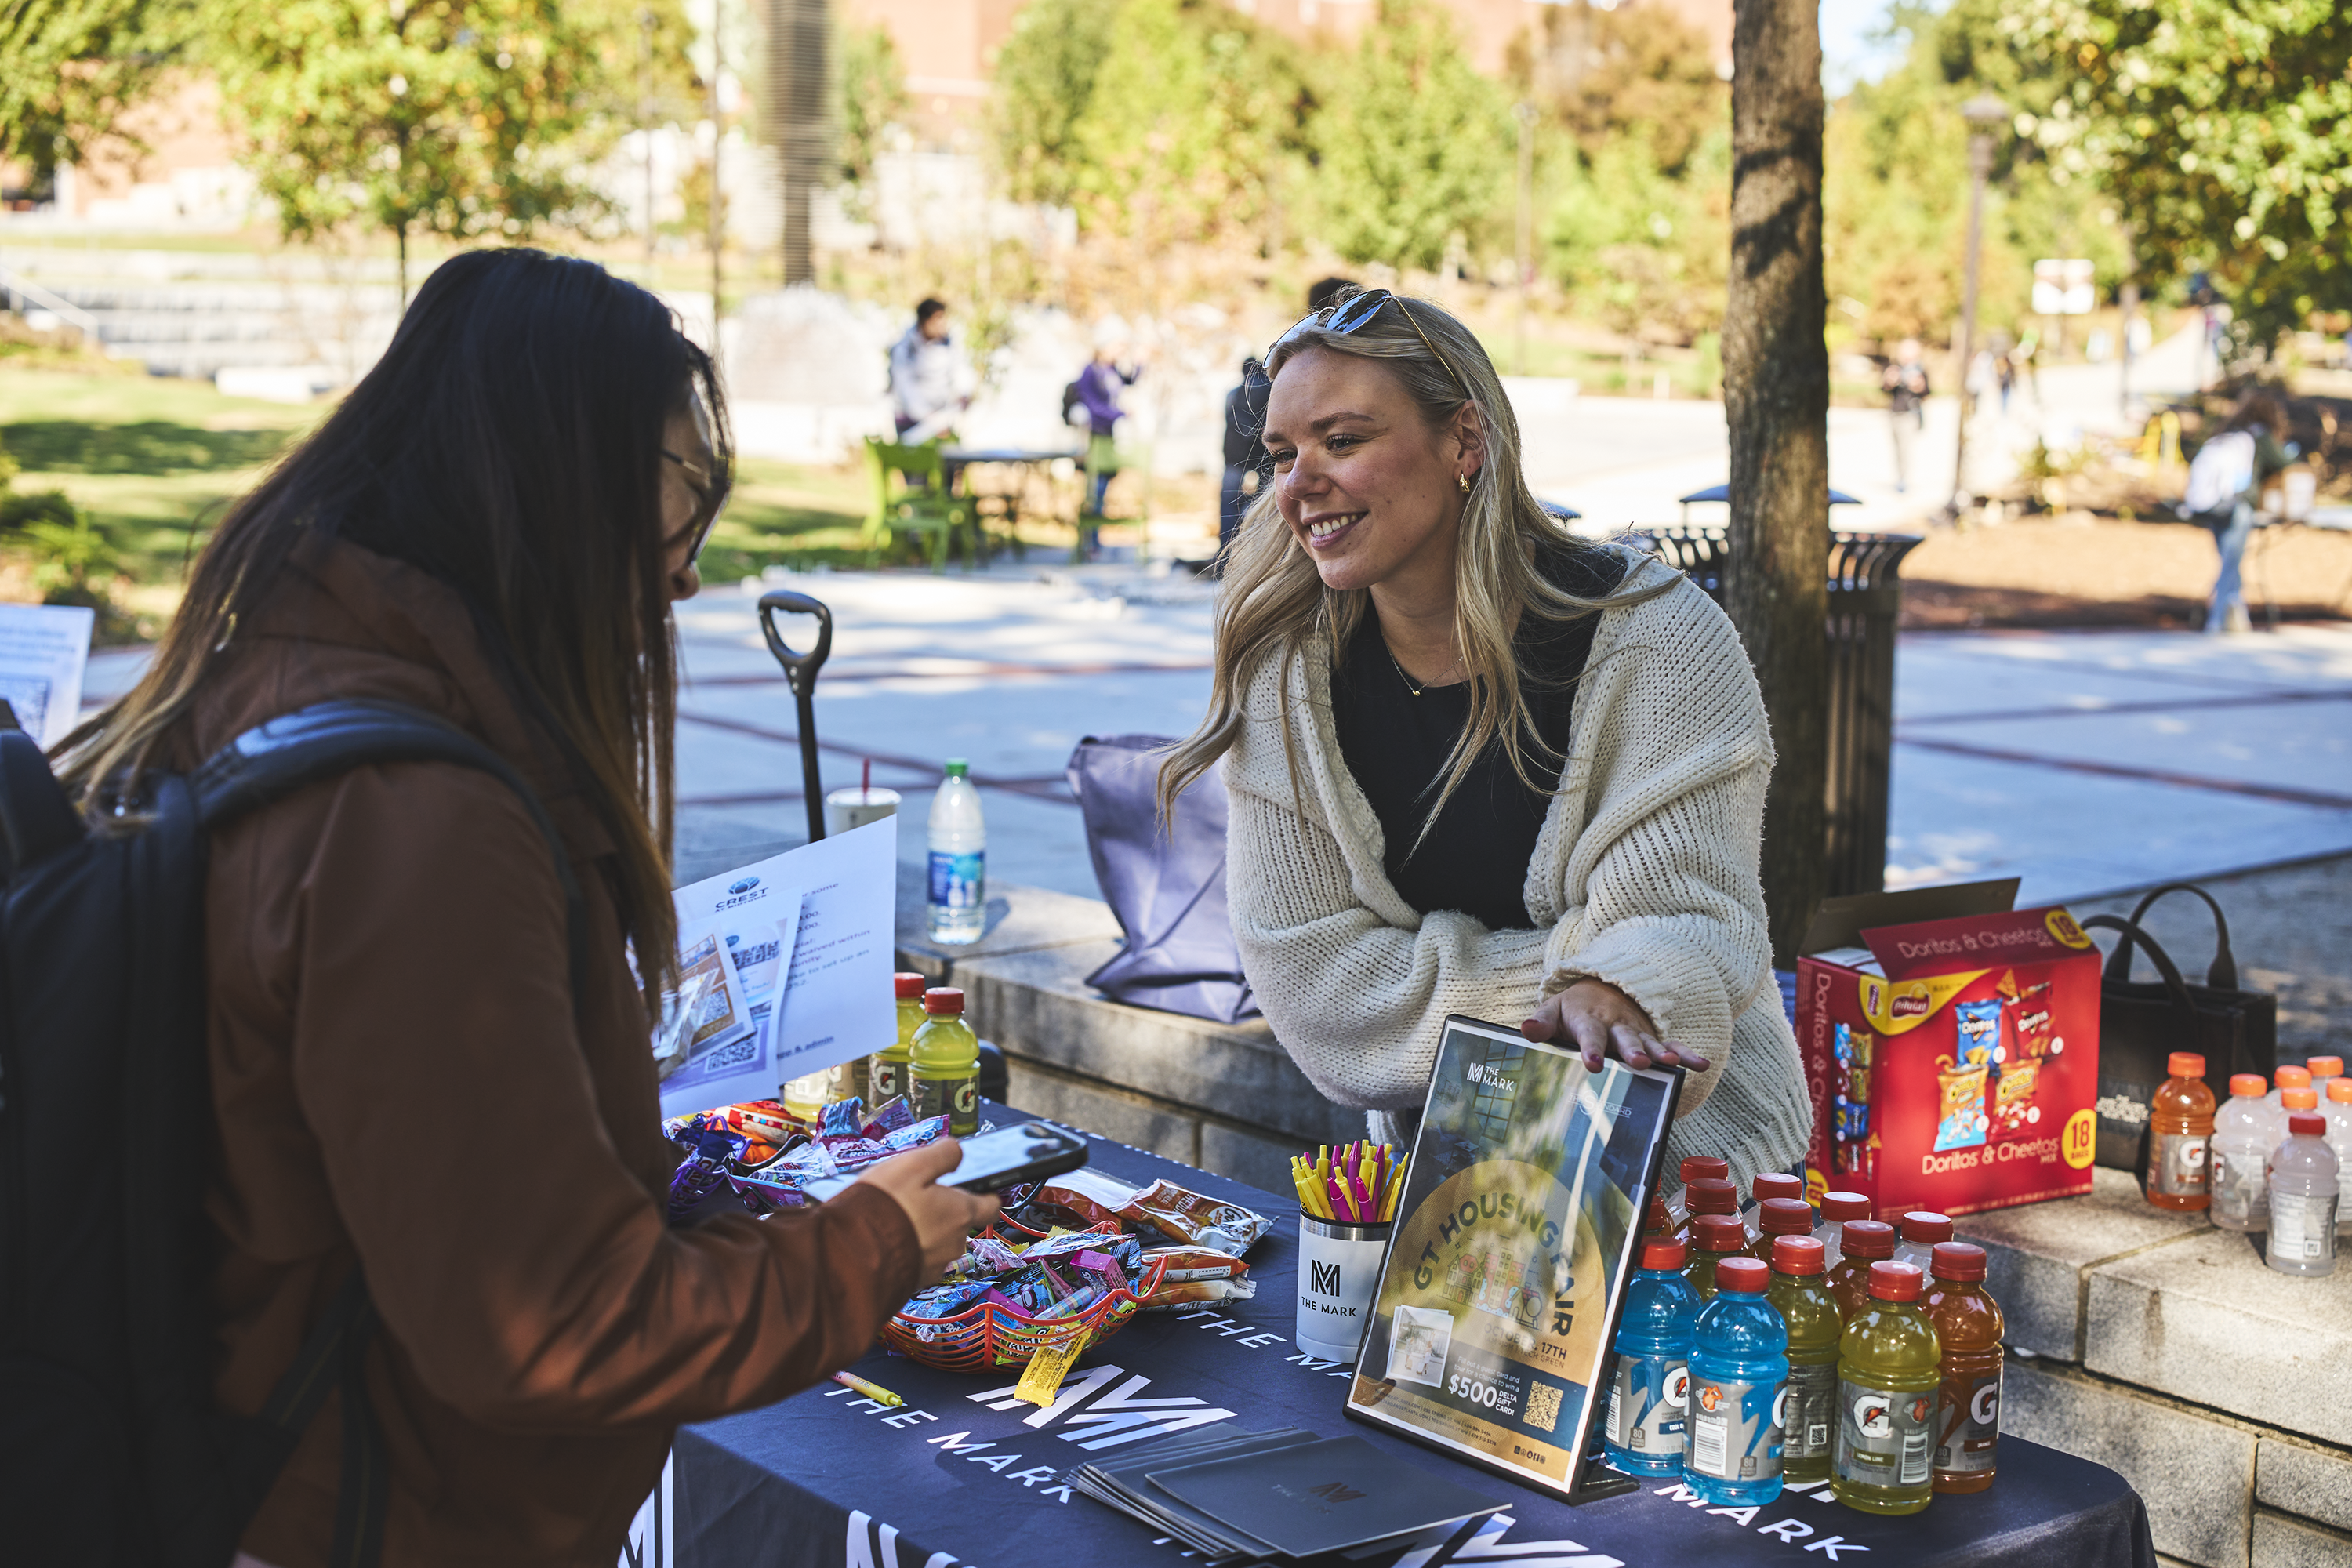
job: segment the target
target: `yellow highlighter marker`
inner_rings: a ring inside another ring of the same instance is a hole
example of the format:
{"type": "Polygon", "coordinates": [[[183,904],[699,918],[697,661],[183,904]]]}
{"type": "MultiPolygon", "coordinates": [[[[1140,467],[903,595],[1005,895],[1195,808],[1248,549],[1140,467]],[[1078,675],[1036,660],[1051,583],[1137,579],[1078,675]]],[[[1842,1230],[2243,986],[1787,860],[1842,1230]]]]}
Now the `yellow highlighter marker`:
{"type": "Polygon", "coordinates": [[[832,1373],[833,1381],[855,1391],[876,1403],[889,1407],[901,1407],[906,1403],[901,1396],[879,1385],[844,1371],[832,1373]]]}

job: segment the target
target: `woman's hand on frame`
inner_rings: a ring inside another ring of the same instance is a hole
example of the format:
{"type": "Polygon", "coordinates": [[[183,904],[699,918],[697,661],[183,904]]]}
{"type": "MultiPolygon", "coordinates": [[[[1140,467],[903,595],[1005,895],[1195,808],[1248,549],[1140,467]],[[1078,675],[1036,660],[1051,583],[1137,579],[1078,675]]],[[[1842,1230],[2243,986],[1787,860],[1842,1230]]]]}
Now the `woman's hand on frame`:
{"type": "Polygon", "coordinates": [[[880,1162],[858,1177],[861,1183],[881,1188],[899,1204],[915,1229],[922,1259],[923,1279],[934,1279],[963,1253],[968,1235],[996,1215],[1000,1200],[936,1184],[956,1168],[961,1159],[961,1143],[947,1137],[933,1143],[880,1162]]]}
{"type": "Polygon", "coordinates": [[[1520,1029],[1528,1041],[1572,1044],[1581,1051],[1587,1072],[1600,1072],[1605,1057],[1612,1055],[1633,1068],[1681,1067],[1692,1071],[1707,1071],[1712,1063],[1693,1050],[1661,1038],[1647,1014],[1624,993],[1602,981],[1588,977],[1545,999],[1520,1029]]]}

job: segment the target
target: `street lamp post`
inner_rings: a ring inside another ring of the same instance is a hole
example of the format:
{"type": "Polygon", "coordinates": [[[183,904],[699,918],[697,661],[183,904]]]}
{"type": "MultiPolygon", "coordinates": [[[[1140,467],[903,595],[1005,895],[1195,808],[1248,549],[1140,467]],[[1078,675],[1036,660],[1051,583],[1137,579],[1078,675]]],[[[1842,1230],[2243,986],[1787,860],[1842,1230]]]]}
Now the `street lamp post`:
{"type": "Polygon", "coordinates": [[[1961,114],[1972,129],[1968,147],[1972,185],[1969,216],[1962,321],[1958,337],[1958,371],[1959,410],[1952,492],[1946,511],[1956,519],[1969,498],[1965,487],[1965,461],[1971,402],[1968,382],[1973,355],[1979,279],[1983,197],[1993,158],[1993,128],[2009,118],[2005,104],[1989,94],[1980,94],[1961,105],[1961,114]]]}

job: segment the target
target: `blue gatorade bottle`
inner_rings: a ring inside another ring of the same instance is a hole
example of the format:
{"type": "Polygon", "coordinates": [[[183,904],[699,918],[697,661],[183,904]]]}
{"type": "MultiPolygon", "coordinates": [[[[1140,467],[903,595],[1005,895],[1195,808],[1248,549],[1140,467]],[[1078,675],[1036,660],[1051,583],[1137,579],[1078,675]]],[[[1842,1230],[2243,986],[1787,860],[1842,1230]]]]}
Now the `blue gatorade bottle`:
{"type": "Polygon", "coordinates": [[[1614,1348],[1617,1362],[1611,1385],[1604,1436],[1610,1464],[1623,1472],[1645,1476],[1674,1476],[1681,1473],[1685,1455],[1686,1396],[1694,1325],[1702,1304],[1700,1294],[1682,1274],[1687,1249],[1680,1237],[1652,1235],[1643,1240],[1640,1268],[1628,1285],[1614,1348]]]}
{"type": "Polygon", "coordinates": [[[1789,1382],[1788,1331],[1780,1311],[1767,1300],[1771,1270],[1761,1259],[1727,1257],[1717,1265],[1717,1295],[1698,1313],[1689,1363],[1689,1442],[1684,1467],[1685,1484],[1718,1507],[1769,1503],[1781,1493],[1789,1382]]]}

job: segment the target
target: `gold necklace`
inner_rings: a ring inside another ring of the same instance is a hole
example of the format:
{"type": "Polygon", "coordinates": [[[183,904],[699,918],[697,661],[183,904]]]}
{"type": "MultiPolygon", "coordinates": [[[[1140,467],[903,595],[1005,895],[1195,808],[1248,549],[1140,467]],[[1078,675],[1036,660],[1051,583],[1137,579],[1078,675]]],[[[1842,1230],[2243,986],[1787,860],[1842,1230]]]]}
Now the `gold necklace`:
{"type": "MultiPolygon", "coordinates": [[[[1416,698],[1423,696],[1428,688],[1414,681],[1396,658],[1392,651],[1382,637],[1383,649],[1396,672],[1412,695],[1416,698]]],[[[1454,663],[1459,664],[1459,656],[1454,663]]]]}

